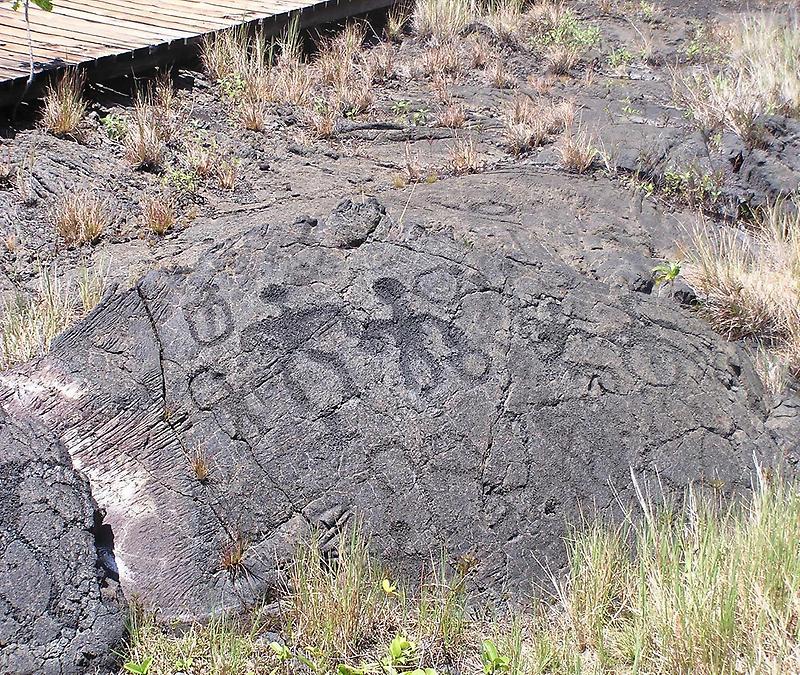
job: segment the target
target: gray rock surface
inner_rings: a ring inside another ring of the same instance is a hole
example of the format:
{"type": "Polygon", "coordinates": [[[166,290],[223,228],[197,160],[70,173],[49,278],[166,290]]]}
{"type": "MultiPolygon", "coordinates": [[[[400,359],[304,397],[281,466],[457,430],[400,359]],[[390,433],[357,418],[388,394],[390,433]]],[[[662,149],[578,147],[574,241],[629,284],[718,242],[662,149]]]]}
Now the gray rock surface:
{"type": "Polygon", "coordinates": [[[86,479],[74,470],[64,446],[45,429],[28,418],[14,419],[0,411],[0,606],[0,673],[19,675],[70,675],[80,673],[112,672],[112,650],[123,636],[123,613],[114,594],[114,583],[105,579],[97,564],[98,556],[95,546],[95,511],[86,479]]]}
{"type": "Polygon", "coordinates": [[[281,559],[299,537],[315,526],[332,535],[355,514],[363,518],[380,556],[408,573],[443,544],[451,556],[476,556],[475,586],[490,595],[527,593],[543,565],[563,565],[562,528],[586,509],[612,510],[631,497],[630,471],[659,481],[669,492],[705,480],[730,492],[748,486],[754,456],[771,465],[783,455],[767,426],[760,385],[748,358],[674,303],[590,281],[534,243],[493,251],[391,219],[376,201],[343,202],[328,219],[305,218],[264,225],[228,244],[219,244],[195,266],[152,271],[134,289],[109,296],[86,320],[60,337],[47,357],[0,376],[4,406],[17,415],[34,415],[56,434],[91,481],[93,494],[114,531],[122,587],[161,608],[164,617],[194,618],[253,600],[277,581],[281,559]],[[247,541],[242,567],[223,569],[220,558],[236,539],[247,541]],[[210,462],[210,478],[200,481],[192,468],[197,456],[210,462]]]}

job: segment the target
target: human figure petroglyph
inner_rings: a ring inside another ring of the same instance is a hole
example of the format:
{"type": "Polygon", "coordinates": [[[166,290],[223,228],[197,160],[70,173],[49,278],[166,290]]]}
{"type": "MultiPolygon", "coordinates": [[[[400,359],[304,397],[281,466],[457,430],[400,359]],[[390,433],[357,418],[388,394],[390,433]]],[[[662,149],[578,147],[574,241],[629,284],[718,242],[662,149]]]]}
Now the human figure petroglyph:
{"type": "Polygon", "coordinates": [[[489,364],[487,356],[470,345],[465,333],[454,324],[431,314],[414,310],[409,301],[410,294],[401,282],[391,277],[382,277],[373,282],[373,289],[380,300],[391,307],[392,315],[391,319],[369,319],[363,327],[360,341],[362,346],[374,351],[374,344],[382,342],[387,338],[392,340],[400,353],[399,360],[400,372],[407,386],[418,392],[434,388],[441,379],[443,372],[443,362],[449,361],[452,368],[462,376],[472,380],[480,380],[485,374],[489,364]],[[431,330],[435,331],[450,354],[438,356],[429,345],[432,337],[431,330]],[[428,370],[429,385],[422,382],[415,364],[420,364],[428,370]]]}

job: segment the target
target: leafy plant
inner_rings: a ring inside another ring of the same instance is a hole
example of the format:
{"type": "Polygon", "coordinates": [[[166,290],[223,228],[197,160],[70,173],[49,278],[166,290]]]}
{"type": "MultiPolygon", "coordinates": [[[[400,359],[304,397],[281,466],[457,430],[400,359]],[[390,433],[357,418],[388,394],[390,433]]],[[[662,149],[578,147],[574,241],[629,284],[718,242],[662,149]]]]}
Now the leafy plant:
{"type": "Polygon", "coordinates": [[[153,662],[153,657],[148,657],[141,661],[129,661],[123,664],[123,668],[127,671],[136,675],[147,675],[149,672],[153,662]]]}
{"type": "Polygon", "coordinates": [[[114,141],[121,141],[126,137],[128,130],[127,122],[124,116],[113,113],[111,113],[100,119],[100,121],[108,137],[114,141]]]}
{"type": "Polygon", "coordinates": [[[394,597],[398,595],[397,590],[397,585],[392,583],[389,579],[383,579],[381,586],[383,591],[387,596],[394,597]]]}
{"type": "Polygon", "coordinates": [[[609,64],[611,68],[615,70],[627,67],[632,63],[634,56],[626,47],[621,47],[613,50],[609,55],[609,64]]]}
{"type": "Polygon", "coordinates": [[[197,174],[192,171],[180,168],[172,168],[167,171],[164,181],[172,187],[180,192],[191,194],[197,193],[198,188],[198,179],[197,174]]]}
{"type": "Polygon", "coordinates": [[[485,675],[494,675],[501,673],[508,672],[510,668],[510,658],[501,656],[496,645],[493,641],[487,639],[482,642],[482,646],[481,659],[483,667],[483,671],[485,675]]]}
{"type": "Polygon", "coordinates": [[[655,285],[660,286],[664,284],[673,284],[681,272],[681,262],[677,261],[666,261],[654,267],[652,271],[655,285]]]}
{"type": "Polygon", "coordinates": [[[292,657],[292,653],[290,649],[285,645],[283,645],[275,641],[274,641],[269,644],[271,650],[277,657],[280,662],[285,662],[289,661],[292,657]]]}
{"type": "Polygon", "coordinates": [[[412,113],[411,118],[411,122],[413,126],[423,126],[426,124],[429,112],[431,112],[426,108],[420,108],[412,113]]]}
{"type": "Polygon", "coordinates": [[[411,102],[406,99],[401,99],[394,102],[392,106],[392,114],[396,117],[405,117],[410,110],[411,106],[411,102]]]}
{"type": "Polygon", "coordinates": [[[393,638],[388,648],[386,656],[384,657],[383,664],[388,667],[405,666],[414,655],[416,651],[416,645],[403,636],[398,636],[393,638]]]}

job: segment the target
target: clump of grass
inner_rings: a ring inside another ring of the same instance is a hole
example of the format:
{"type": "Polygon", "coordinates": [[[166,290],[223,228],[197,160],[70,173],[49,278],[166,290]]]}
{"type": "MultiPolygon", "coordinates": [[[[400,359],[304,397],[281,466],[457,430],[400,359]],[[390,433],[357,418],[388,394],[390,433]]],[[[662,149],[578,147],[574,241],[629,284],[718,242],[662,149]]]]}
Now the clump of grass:
{"type": "Polygon", "coordinates": [[[173,228],[177,220],[175,203],[173,197],[168,193],[164,192],[157,195],[149,195],[144,197],[141,204],[142,214],[142,222],[143,226],[158,236],[164,236],[169,230],[173,228]]]}
{"type": "Polygon", "coordinates": [[[162,166],[165,149],[164,141],[166,134],[162,124],[162,117],[152,97],[148,92],[137,96],[132,115],[132,119],[128,125],[125,147],[127,158],[136,168],[158,168],[162,166]]]}
{"type": "Polygon", "coordinates": [[[702,221],[693,233],[684,253],[686,260],[684,275],[687,281],[696,291],[702,303],[701,311],[714,328],[730,339],[753,338],[766,345],[786,363],[792,375],[800,376],[800,236],[800,216],[785,203],[777,203],[766,208],[749,231],[731,228],[717,228],[702,221]]]}
{"type": "Polygon", "coordinates": [[[456,37],[464,27],[479,17],[478,3],[474,0],[417,0],[412,19],[414,32],[422,38],[432,38],[440,42],[446,42],[456,37]]]}
{"type": "Polygon", "coordinates": [[[226,572],[233,581],[247,574],[247,568],[245,562],[245,558],[250,545],[250,540],[237,529],[230,536],[229,540],[223,546],[221,551],[219,564],[220,570],[226,572]]]}
{"type": "Polygon", "coordinates": [[[483,20],[501,40],[514,44],[526,23],[526,18],[523,12],[524,4],[522,0],[496,0],[486,4],[483,20]]]}
{"type": "Polygon", "coordinates": [[[515,79],[505,62],[502,59],[498,58],[492,60],[487,66],[485,71],[488,82],[494,87],[502,89],[510,88],[515,84],[515,79]]]}
{"type": "Polygon", "coordinates": [[[325,552],[317,536],[299,547],[289,570],[288,590],[281,602],[285,618],[279,641],[267,645],[258,611],[250,622],[213,621],[207,628],[195,626],[174,635],[137,611],[133,615],[126,658],[138,663],[152,658],[157,672],[171,672],[188,659],[198,668],[235,675],[251,672],[289,672],[354,673],[367,664],[368,672],[380,672],[387,644],[403,645],[402,673],[428,665],[442,672],[572,675],[579,672],[700,673],[788,673],[800,670],[800,636],[797,629],[800,601],[800,492],[796,485],[758,468],[752,496],[723,504],[718,494],[691,487],[681,502],[656,502],[634,478],[638,502],[618,524],[589,519],[570,530],[565,542],[568,564],[564,576],[551,575],[556,604],[536,606],[508,617],[471,609],[464,573],[450,574],[444,557],[421,575],[418,592],[411,595],[370,556],[368,541],[357,527],[342,533],[337,554],[325,552]]]}
{"type": "Polygon", "coordinates": [[[403,39],[407,25],[412,16],[404,5],[395,5],[389,11],[387,15],[384,31],[386,38],[389,42],[399,42],[403,39]]]}
{"type": "Polygon", "coordinates": [[[556,146],[556,150],[559,155],[561,164],[565,169],[578,173],[585,173],[593,164],[598,154],[593,136],[584,128],[579,125],[575,128],[569,124],[565,129],[556,146]]]}
{"type": "Polygon", "coordinates": [[[556,44],[548,47],[545,54],[545,60],[548,72],[554,75],[567,75],[577,65],[580,60],[580,49],[572,45],[556,44]]]}
{"type": "Polygon", "coordinates": [[[79,190],[71,192],[64,193],[52,210],[52,219],[57,233],[68,246],[94,243],[98,240],[110,222],[110,217],[106,206],[100,196],[94,192],[85,190],[79,190]]]}
{"type": "Polygon", "coordinates": [[[390,44],[382,44],[370,50],[366,59],[366,71],[371,82],[382,83],[391,79],[395,73],[395,51],[390,44]]]}
{"type": "Polygon", "coordinates": [[[457,45],[452,40],[442,42],[434,43],[424,50],[421,56],[420,69],[424,75],[434,78],[443,79],[449,75],[458,75],[462,70],[462,65],[461,56],[457,45]]]}
{"type": "Polygon", "coordinates": [[[336,128],[336,122],[338,118],[338,102],[334,100],[333,102],[322,99],[315,103],[315,105],[305,111],[305,121],[313,137],[320,139],[326,139],[333,136],[336,128]]]}
{"type": "Polygon", "coordinates": [[[786,19],[774,14],[761,14],[742,17],[732,25],[724,42],[729,48],[720,65],[709,65],[675,74],[675,95],[701,127],[708,130],[725,128],[737,133],[749,146],[758,146],[765,141],[765,130],[759,118],[765,114],[781,114],[794,117],[800,114],[800,24],[797,17],[786,19]]]}
{"type": "Polygon", "coordinates": [[[222,189],[231,190],[235,188],[238,175],[238,168],[239,164],[237,159],[222,159],[217,165],[215,171],[219,185],[222,189]]]}
{"type": "Polygon", "coordinates": [[[208,483],[211,479],[212,470],[211,463],[207,455],[202,449],[198,447],[190,454],[189,461],[193,477],[200,483],[208,483]]]}
{"type": "Polygon", "coordinates": [[[477,148],[474,141],[470,136],[465,138],[456,138],[449,150],[449,169],[456,175],[475,173],[479,171],[481,167],[481,163],[479,159],[477,148]]]}
{"type": "Polygon", "coordinates": [[[47,352],[53,339],[89,311],[100,301],[104,288],[105,275],[101,268],[90,271],[84,268],[80,271],[76,285],[68,284],[56,275],[54,270],[45,268],[40,271],[38,286],[33,294],[17,293],[13,299],[6,301],[0,324],[0,345],[2,349],[2,359],[0,366],[4,369],[31,359],[47,352]]]}
{"type": "Polygon", "coordinates": [[[452,128],[461,128],[464,124],[466,120],[466,111],[463,105],[459,103],[451,103],[444,107],[437,117],[438,124],[443,127],[452,128]]]}
{"type": "Polygon", "coordinates": [[[323,552],[319,539],[315,537],[306,545],[299,548],[289,571],[289,594],[286,600],[289,620],[287,630],[292,636],[292,642],[304,645],[314,645],[331,660],[347,661],[358,654],[370,642],[380,638],[396,619],[391,618],[392,605],[381,589],[382,579],[386,577],[370,555],[367,538],[361,536],[358,528],[351,528],[340,537],[337,557],[329,560],[323,552]]]}
{"type": "Polygon", "coordinates": [[[515,154],[520,154],[543,144],[549,140],[552,135],[560,133],[573,123],[575,111],[574,104],[569,101],[563,101],[555,104],[543,99],[536,100],[523,94],[514,98],[507,106],[504,112],[505,128],[505,137],[510,151],[515,154]]]}
{"type": "Polygon", "coordinates": [[[540,5],[533,21],[531,39],[536,46],[545,50],[546,58],[550,71],[556,74],[565,74],[576,65],[589,49],[599,42],[600,32],[598,27],[581,21],[573,11],[564,7],[562,3],[540,5]]]}
{"type": "Polygon", "coordinates": [[[57,136],[65,136],[73,134],[77,131],[86,114],[87,105],[83,95],[84,77],[83,73],[75,69],[68,69],[55,85],[49,85],[44,98],[42,114],[42,124],[46,130],[57,136]]]}
{"type": "Polygon", "coordinates": [[[267,646],[259,643],[259,632],[264,629],[257,615],[250,621],[228,617],[214,617],[205,626],[193,625],[177,632],[169,632],[158,622],[156,613],[134,604],[127,625],[127,637],[124,663],[141,664],[150,661],[149,673],[157,675],[179,671],[191,673],[210,673],[230,675],[244,675],[254,672],[251,665],[257,660],[268,662],[267,646]]]}

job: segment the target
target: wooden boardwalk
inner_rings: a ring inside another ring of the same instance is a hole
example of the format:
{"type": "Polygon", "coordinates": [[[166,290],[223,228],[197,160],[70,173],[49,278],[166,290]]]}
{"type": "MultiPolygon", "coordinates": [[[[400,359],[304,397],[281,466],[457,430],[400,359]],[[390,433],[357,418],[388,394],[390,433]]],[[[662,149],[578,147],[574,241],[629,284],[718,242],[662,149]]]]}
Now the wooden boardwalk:
{"type": "MultiPolygon", "coordinates": [[[[31,4],[30,14],[35,70],[37,74],[79,64],[95,77],[111,77],[124,74],[132,69],[148,67],[195,52],[203,35],[243,24],[262,24],[268,34],[278,34],[294,14],[299,14],[302,28],[391,6],[393,0],[213,0],[209,2],[192,0],[54,0],[53,12],[46,12],[31,4]]],[[[9,0],[0,0],[0,106],[8,104],[25,89],[29,69],[28,42],[23,10],[13,11],[9,0]]]]}

